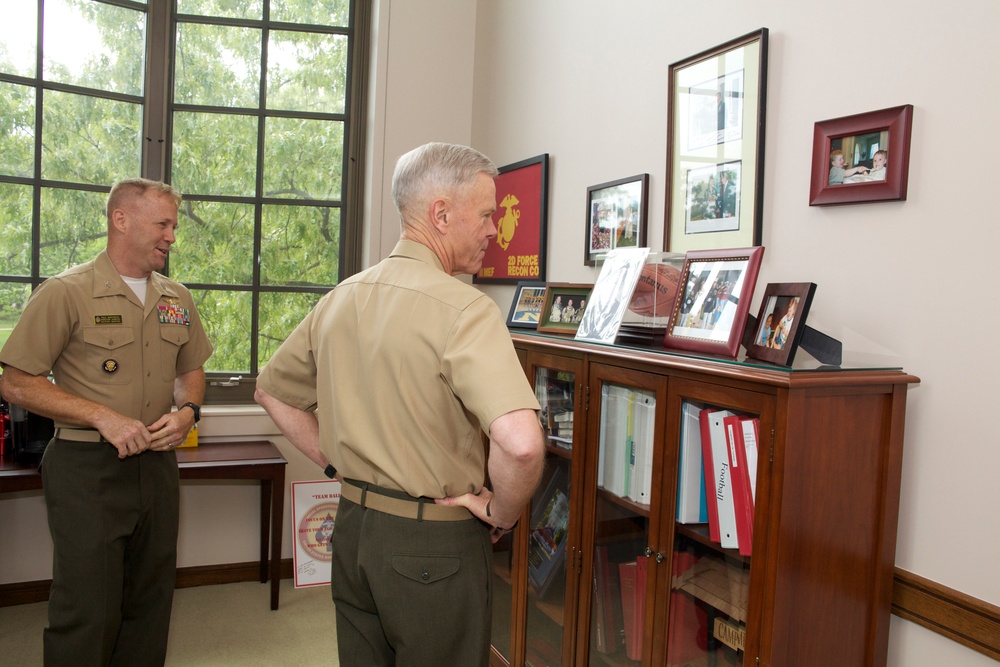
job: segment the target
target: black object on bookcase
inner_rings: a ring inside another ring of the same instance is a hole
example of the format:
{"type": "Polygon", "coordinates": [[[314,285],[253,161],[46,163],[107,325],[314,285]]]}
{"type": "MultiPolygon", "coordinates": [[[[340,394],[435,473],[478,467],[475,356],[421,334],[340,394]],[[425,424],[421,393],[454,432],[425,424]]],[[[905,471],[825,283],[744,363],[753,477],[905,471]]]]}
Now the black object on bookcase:
{"type": "MultiPolygon", "coordinates": [[[[805,324],[798,347],[807,352],[821,363],[832,366],[840,366],[842,362],[842,352],[843,346],[841,342],[805,324]]],[[[757,330],[757,318],[753,315],[749,315],[742,339],[742,344],[746,349],[753,343],[754,335],[757,330]]]]}
{"type": "Polygon", "coordinates": [[[10,423],[14,460],[21,465],[38,465],[41,461],[45,448],[54,435],[54,425],[53,420],[30,412],[24,408],[14,404],[9,404],[10,416],[10,423]]]}

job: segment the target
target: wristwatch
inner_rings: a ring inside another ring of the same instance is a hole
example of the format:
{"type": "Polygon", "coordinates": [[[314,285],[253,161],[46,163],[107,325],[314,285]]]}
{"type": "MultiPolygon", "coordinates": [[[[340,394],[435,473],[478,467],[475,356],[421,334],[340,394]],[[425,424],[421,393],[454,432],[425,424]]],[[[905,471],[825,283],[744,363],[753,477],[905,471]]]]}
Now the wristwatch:
{"type": "Polygon", "coordinates": [[[201,407],[191,402],[186,402],[177,409],[179,410],[185,407],[190,407],[194,414],[194,420],[196,424],[200,421],[200,417],[201,407]]]}

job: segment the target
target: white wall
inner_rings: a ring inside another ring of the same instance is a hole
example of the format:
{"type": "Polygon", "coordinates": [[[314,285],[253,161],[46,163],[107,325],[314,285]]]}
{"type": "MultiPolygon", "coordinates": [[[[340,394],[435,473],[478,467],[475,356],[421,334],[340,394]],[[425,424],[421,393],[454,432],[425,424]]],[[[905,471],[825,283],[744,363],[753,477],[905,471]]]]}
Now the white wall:
{"type": "MultiPolygon", "coordinates": [[[[996,66],[996,28],[1000,23],[1000,5],[990,0],[971,0],[959,6],[925,0],[887,0],[863,5],[821,5],[785,0],[674,2],[643,0],[611,3],[598,0],[481,0],[478,4],[473,143],[502,165],[545,152],[550,154],[549,281],[593,282],[597,270],[582,265],[586,186],[644,172],[651,174],[650,237],[657,244],[663,237],[666,158],[666,80],[669,64],[765,26],[770,33],[763,242],[767,250],[758,283],[808,281],[819,284],[808,323],[843,340],[846,349],[876,353],[922,378],[909,394],[896,565],[992,603],[1000,605],[1000,580],[995,567],[1000,535],[990,509],[1000,502],[994,471],[1000,467],[1000,449],[993,421],[1000,367],[994,341],[1000,321],[995,306],[998,229],[990,199],[998,142],[994,109],[1000,101],[1000,71],[996,66]],[[812,132],[817,121],[905,104],[915,105],[907,201],[832,207],[808,207],[812,132]]],[[[995,664],[984,657],[893,616],[890,649],[891,665],[995,664]]],[[[505,313],[511,289],[490,288],[505,313]]]]}

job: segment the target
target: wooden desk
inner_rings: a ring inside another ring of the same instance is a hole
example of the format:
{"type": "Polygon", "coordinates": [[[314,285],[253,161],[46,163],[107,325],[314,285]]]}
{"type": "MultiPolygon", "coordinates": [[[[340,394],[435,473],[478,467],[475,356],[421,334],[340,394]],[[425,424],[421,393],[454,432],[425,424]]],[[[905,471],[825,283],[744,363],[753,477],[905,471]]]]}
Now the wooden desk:
{"type": "MultiPolygon", "coordinates": [[[[285,467],[287,462],[273,443],[266,441],[228,443],[204,443],[196,447],[176,450],[180,479],[259,479],[261,487],[261,538],[260,583],[271,581],[271,610],[278,609],[279,601],[285,467]]],[[[42,479],[36,468],[21,466],[6,458],[0,461],[0,493],[42,489],[42,479]]]]}

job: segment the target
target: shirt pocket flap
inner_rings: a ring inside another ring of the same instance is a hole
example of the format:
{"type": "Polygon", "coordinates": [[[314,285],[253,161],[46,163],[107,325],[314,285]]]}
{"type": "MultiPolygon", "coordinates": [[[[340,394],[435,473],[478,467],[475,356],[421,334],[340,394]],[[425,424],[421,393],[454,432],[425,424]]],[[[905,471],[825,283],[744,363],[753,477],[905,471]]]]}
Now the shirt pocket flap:
{"type": "Polygon", "coordinates": [[[178,346],[182,346],[188,342],[189,338],[189,331],[187,327],[182,325],[174,325],[170,326],[160,326],[160,336],[163,341],[178,346]]]}
{"type": "Polygon", "coordinates": [[[102,326],[100,327],[88,327],[84,329],[83,334],[84,340],[86,344],[110,350],[116,349],[134,342],[134,333],[132,329],[128,327],[112,327],[102,326]]]}
{"type": "Polygon", "coordinates": [[[454,556],[434,555],[393,555],[392,560],[393,569],[399,574],[420,583],[429,584],[450,577],[459,571],[461,564],[460,559],[454,556]]]}

